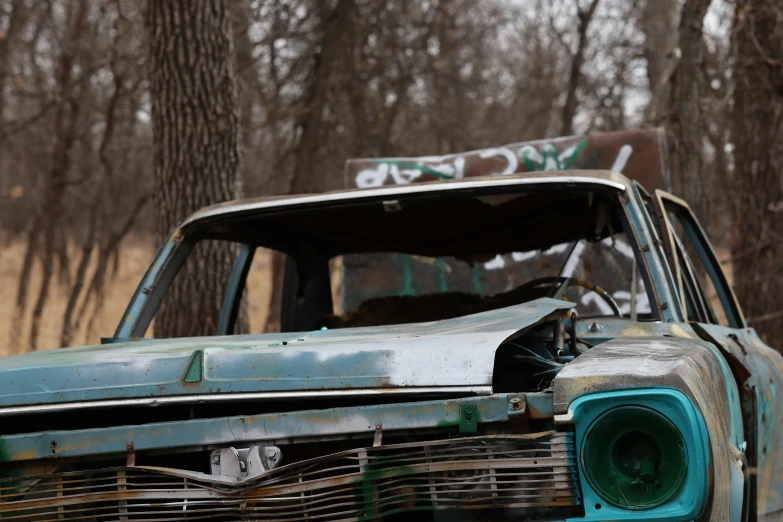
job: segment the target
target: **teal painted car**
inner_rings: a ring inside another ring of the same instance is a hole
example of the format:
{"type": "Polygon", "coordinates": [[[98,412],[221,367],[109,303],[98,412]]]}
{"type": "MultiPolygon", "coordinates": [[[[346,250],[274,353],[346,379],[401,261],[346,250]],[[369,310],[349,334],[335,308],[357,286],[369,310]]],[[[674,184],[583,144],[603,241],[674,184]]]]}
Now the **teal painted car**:
{"type": "Polygon", "coordinates": [[[197,212],[171,234],[142,280],[114,334],[102,344],[0,358],[0,520],[70,520],[461,521],[474,520],[783,520],[783,406],[777,392],[783,389],[783,359],[748,327],[710,243],[686,203],[662,191],[649,192],[624,176],[607,171],[572,170],[471,178],[220,204],[197,212]],[[173,287],[198,279],[204,267],[186,268],[203,242],[224,244],[235,260],[231,277],[214,301],[220,312],[211,336],[170,339],[150,338],[173,287]],[[271,249],[286,259],[279,332],[240,332],[254,284],[248,273],[271,249]]]}

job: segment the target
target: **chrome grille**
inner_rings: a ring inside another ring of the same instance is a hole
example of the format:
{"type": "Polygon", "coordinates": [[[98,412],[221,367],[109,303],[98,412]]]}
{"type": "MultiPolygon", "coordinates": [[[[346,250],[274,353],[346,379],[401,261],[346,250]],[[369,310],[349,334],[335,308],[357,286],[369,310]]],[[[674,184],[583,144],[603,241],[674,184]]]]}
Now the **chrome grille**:
{"type": "Polygon", "coordinates": [[[249,481],[232,483],[228,478],[162,468],[130,467],[65,473],[0,481],[0,519],[26,521],[69,520],[95,521],[114,520],[225,520],[316,521],[370,520],[394,513],[425,510],[474,509],[504,510],[515,517],[556,511],[559,515],[574,514],[573,507],[579,505],[573,435],[546,432],[532,435],[475,437],[361,448],[282,466],[249,481]]]}

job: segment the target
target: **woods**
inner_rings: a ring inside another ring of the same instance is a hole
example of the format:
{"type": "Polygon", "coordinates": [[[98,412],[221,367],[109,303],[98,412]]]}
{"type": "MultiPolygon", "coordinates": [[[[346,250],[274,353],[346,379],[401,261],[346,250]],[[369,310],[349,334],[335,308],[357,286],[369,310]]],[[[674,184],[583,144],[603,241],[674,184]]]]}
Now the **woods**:
{"type": "MultiPolygon", "coordinates": [[[[10,316],[3,319],[15,351],[95,342],[113,328],[118,316],[101,325],[106,296],[136,245],[156,245],[189,213],[207,204],[240,197],[323,191],[343,187],[343,162],[349,157],[435,155],[558,135],[663,125],[667,129],[675,193],[687,198],[719,249],[748,319],[772,346],[783,346],[782,257],[783,226],[782,35],[781,7],[769,0],[636,0],[528,0],[521,2],[458,0],[377,2],[372,0],[213,0],[140,3],[128,0],[0,0],[0,245],[0,263],[9,273],[10,316]],[[56,342],[41,344],[41,331],[46,320],[54,324],[56,342]],[[14,245],[20,256],[5,254],[14,245]]],[[[168,320],[154,324],[157,336],[192,335],[214,323],[218,305],[208,299],[228,276],[232,251],[204,248],[193,274],[209,269],[212,278],[185,277],[176,292],[179,305],[162,310],[168,320]]],[[[281,278],[281,260],[272,259],[269,281],[281,278]]],[[[274,325],[275,311],[263,319],[274,325]]]]}
{"type": "Polygon", "coordinates": [[[732,247],[734,262],[735,288],[749,323],[771,342],[780,342],[783,338],[783,312],[779,298],[783,293],[783,279],[780,275],[783,256],[783,61],[783,10],[773,2],[761,2],[742,0],[737,3],[733,34],[736,51],[735,62],[734,130],[735,142],[735,179],[739,180],[734,199],[734,227],[732,231],[732,247]]]}

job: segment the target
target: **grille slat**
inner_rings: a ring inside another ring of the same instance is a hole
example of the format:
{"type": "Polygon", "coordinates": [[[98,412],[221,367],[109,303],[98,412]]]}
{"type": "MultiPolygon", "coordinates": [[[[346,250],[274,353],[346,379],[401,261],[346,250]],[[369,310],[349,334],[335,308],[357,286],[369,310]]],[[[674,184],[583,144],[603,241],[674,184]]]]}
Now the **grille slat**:
{"type": "Polygon", "coordinates": [[[47,476],[0,480],[0,519],[21,522],[59,520],[101,521],[108,520],[148,521],[199,520],[268,520],[276,522],[328,522],[366,520],[409,511],[458,509],[523,510],[538,514],[546,512],[572,516],[579,503],[573,435],[547,432],[533,435],[488,436],[361,448],[282,466],[253,479],[227,486],[224,478],[161,468],[130,467],[54,474],[47,476]]]}

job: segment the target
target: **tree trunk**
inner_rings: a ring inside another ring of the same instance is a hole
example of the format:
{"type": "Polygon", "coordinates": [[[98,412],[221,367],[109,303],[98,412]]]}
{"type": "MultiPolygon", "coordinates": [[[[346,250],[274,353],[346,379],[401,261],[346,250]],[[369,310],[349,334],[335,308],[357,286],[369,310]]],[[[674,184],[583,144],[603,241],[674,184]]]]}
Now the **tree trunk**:
{"type": "Polygon", "coordinates": [[[783,268],[783,61],[783,6],[775,2],[756,0],[738,0],[734,25],[735,64],[733,77],[735,82],[733,139],[735,146],[735,223],[733,233],[733,266],[736,292],[748,321],[773,348],[783,351],[783,278],[780,273],[783,268]]]}
{"type": "Polygon", "coordinates": [[[679,37],[681,56],[677,70],[674,76],[673,95],[672,148],[673,190],[687,200],[704,227],[709,231],[709,193],[710,179],[703,167],[703,135],[702,126],[703,112],[701,104],[702,96],[702,68],[704,59],[703,38],[703,21],[712,0],[686,0],[680,20],[679,37]]]}
{"type": "Polygon", "coordinates": [[[327,6],[327,2],[319,2],[323,27],[323,36],[320,42],[320,49],[315,54],[311,80],[306,96],[306,110],[300,124],[301,136],[296,153],[294,175],[289,189],[291,193],[319,193],[331,189],[340,188],[341,176],[334,176],[328,168],[324,170],[323,159],[325,152],[325,137],[324,112],[328,106],[329,94],[334,81],[335,68],[343,61],[343,52],[348,52],[344,44],[351,33],[350,21],[355,7],[353,0],[339,0],[336,6],[330,11],[327,6]]]}
{"type": "MultiPolygon", "coordinates": [[[[241,197],[242,185],[239,173],[240,155],[240,133],[231,24],[226,0],[150,0],[148,4],[147,25],[149,36],[149,67],[155,166],[155,203],[159,239],[163,240],[179,222],[201,207],[241,197]]],[[[155,322],[155,337],[174,337],[214,334],[225,290],[238,249],[210,242],[200,244],[179,274],[157,314],[155,322]]],[[[246,329],[246,318],[238,327],[241,332],[246,329]]]]}
{"type": "Polygon", "coordinates": [[[565,104],[562,113],[562,124],[560,132],[561,137],[573,134],[573,120],[576,114],[578,107],[577,91],[581,80],[581,70],[585,57],[585,53],[588,43],[588,30],[594,14],[600,0],[592,0],[588,8],[585,11],[578,7],[577,15],[579,20],[578,27],[578,42],[576,52],[571,59],[571,66],[565,104]]]}
{"type": "Polygon", "coordinates": [[[675,62],[676,39],[672,37],[677,31],[678,0],[647,0],[641,14],[640,25],[645,35],[644,54],[647,65],[647,75],[651,97],[645,118],[651,125],[656,126],[662,123],[668,110],[669,90],[669,82],[675,62]]]}

